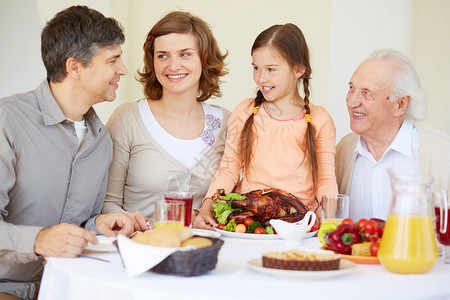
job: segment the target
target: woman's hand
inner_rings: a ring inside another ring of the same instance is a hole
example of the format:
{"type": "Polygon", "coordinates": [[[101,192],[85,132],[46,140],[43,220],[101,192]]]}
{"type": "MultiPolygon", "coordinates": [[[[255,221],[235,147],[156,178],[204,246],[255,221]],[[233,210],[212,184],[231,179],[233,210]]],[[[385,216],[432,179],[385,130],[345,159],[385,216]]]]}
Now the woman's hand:
{"type": "Polygon", "coordinates": [[[119,233],[127,236],[133,233],[133,220],[126,214],[122,212],[112,212],[114,213],[101,214],[95,218],[95,223],[97,231],[102,234],[108,237],[116,237],[119,233]]]}
{"type": "Polygon", "coordinates": [[[154,224],[152,219],[145,217],[142,212],[138,211],[134,211],[136,212],[130,212],[127,214],[134,222],[134,230],[137,231],[144,231],[149,230],[154,228],[154,224]]]}
{"type": "Polygon", "coordinates": [[[194,220],[193,224],[193,228],[197,228],[209,230],[213,230],[218,225],[216,221],[214,219],[211,212],[212,211],[212,207],[213,201],[209,198],[207,198],[202,205],[202,206],[199,213],[195,219],[194,220]]]}

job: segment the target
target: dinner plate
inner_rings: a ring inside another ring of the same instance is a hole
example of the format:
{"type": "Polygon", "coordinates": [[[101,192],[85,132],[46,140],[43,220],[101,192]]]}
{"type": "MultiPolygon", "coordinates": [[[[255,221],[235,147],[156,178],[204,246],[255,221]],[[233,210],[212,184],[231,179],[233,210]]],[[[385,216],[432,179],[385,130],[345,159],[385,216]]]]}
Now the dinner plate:
{"type": "MultiPolygon", "coordinates": [[[[218,232],[222,235],[228,237],[246,239],[268,240],[280,240],[283,238],[277,234],[261,234],[243,233],[239,233],[222,230],[215,228],[216,232],[218,232]]],[[[314,236],[317,232],[318,231],[316,231],[312,232],[306,233],[304,238],[309,238],[314,236]]]]}
{"type": "MultiPolygon", "coordinates": [[[[357,256],[353,255],[341,254],[342,259],[343,259],[354,262],[354,263],[363,264],[380,264],[378,257],[372,256],[357,256]]],[[[322,249],[326,250],[327,249],[322,246],[320,249],[322,249]]]]}
{"type": "Polygon", "coordinates": [[[194,236],[195,235],[204,237],[217,238],[221,236],[222,235],[218,232],[212,231],[211,230],[195,229],[191,228],[191,230],[194,236]]]}
{"type": "Polygon", "coordinates": [[[380,264],[378,257],[374,256],[363,256],[345,255],[341,254],[341,257],[346,260],[351,261],[355,263],[362,264],[380,264]]]}
{"type": "Polygon", "coordinates": [[[253,270],[273,276],[278,277],[292,279],[315,280],[326,279],[342,275],[350,272],[354,269],[355,265],[353,262],[346,260],[340,260],[339,270],[317,271],[307,271],[287,270],[268,268],[262,267],[262,258],[256,258],[248,261],[248,266],[253,270]]]}
{"type": "Polygon", "coordinates": [[[117,239],[114,237],[97,236],[98,242],[100,242],[96,245],[89,243],[88,244],[84,249],[85,251],[100,252],[117,252],[117,247],[112,243],[117,239]]]}

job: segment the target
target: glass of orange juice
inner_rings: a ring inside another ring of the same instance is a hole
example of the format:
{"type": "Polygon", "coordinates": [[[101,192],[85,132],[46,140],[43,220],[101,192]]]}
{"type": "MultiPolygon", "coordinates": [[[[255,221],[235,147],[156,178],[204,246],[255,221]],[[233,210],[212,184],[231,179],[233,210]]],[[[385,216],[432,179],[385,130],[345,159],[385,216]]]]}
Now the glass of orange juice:
{"type": "Polygon", "coordinates": [[[155,202],[155,228],[164,227],[168,227],[172,228],[183,227],[184,225],[184,217],[185,203],[181,201],[174,201],[166,202],[164,199],[159,201],[155,202]]]}
{"type": "MultiPolygon", "coordinates": [[[[389,213],[378,252],[378,257],[382,265],[388,270],[395,273],[411,274],[412,273],[426,273],[436,264],[438,257],[433,219],[434,212],[433,207],[433,201],[440,199],[439,206],[446,210],[447,206],[445,194],[442,190],[433,185],[433,179],[430,177],[418,175],[395,174],[390,172],[391,185],[393,190],[389,213]]],[[[447,213],[443,217],[447,222],[447,213]]]]}

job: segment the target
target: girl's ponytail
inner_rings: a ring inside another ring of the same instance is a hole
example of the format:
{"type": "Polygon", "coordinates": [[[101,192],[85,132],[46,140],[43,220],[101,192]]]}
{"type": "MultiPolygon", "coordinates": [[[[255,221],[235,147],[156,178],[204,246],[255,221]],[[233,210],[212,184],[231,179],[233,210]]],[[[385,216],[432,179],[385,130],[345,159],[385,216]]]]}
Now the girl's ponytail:
{"type": "Polygon", "coordinates": [[[249,170],[251,170],[252,158],[252,153],[254,137],[254,133],[252,129],[254,122],[254,117],[257,113],[259,108],[262,104],[264,102],[264,98],[262,92],[258,90],[254,105],[253,111],[246,121],[241,132],[240,139],[240,147],[239,145],[240,152],[244,154],[244,173],[247,177],[249,174],[249,170]]]}
{"type": "MultiPolygon", "coordinates": [[[[310,116],[307,120],[306,140],[307,144],[307,155],[311,163],[313,180],[313,188],[315,194],[317,186],[318,178],[318,164],[317,162],[315,129],[311,122],[310,116]]],[[[309,87],[309,76],[305,76],[303,79],[304,97],[304,107],[306,111],[306,114],[310,115],[311,111],[309,105],[309,94],[310,96],[309,87]]]]}

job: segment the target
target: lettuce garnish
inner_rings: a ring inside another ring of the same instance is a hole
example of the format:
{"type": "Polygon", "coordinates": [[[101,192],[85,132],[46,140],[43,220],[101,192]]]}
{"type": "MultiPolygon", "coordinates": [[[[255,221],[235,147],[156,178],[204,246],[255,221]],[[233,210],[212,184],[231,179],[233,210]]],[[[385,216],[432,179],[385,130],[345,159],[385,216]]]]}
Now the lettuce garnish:
{"type": "Polygon", "coordinates": [[[227,219],[230,214],[234,211],[236,210],[240,210],[241,209],[236,209],[231,207],[231,201],[227,203],[214,203],[212,206],[215,213],[217,219],[219,223],[223,224],[227,224],[227,219]]]}
{"type": "Polygon", "coordinates": [[[244,196],[239,193],[229,193],[224,196],[221,196],[221,199],[228,200],[242,200],[248,198],[244,196]]]}
{"type": "Polygon", "coordinates": [[[235,232],[236,224],[235,220],[233,218],[232,220],[228,222],[228,223],[222,230],[228,231],[235,232]]]}

